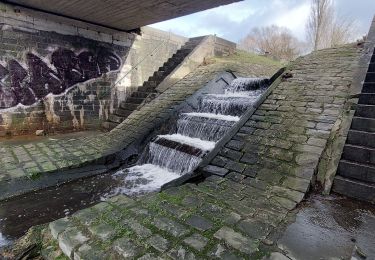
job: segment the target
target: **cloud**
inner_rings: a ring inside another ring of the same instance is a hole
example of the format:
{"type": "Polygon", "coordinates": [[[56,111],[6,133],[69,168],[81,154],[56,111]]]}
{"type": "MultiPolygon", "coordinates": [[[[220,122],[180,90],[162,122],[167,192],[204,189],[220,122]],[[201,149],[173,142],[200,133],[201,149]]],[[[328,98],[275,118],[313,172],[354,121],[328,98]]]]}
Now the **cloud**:
{"type": "MultiPolygon", "coordinates": [[[[151,25],[153,27],[188,37],[200,36],[210,34],[214,34],[232,41],[237,42],[245,36],[253,27],[266,26],[273,24],[289,28],[300,40],[305,40],[305,25],[309,12],[310,0],[246,0],[244,1],[235,3],[174,19],[151,25]]],[[[349,0],[336,0],[335,5],[339,14],[348,16],[355,20],[358,28],[358,36],[367,33],[369,27],[375,10],[374,0],[361,0],[360,5],[357,1],[349,0]]]]}

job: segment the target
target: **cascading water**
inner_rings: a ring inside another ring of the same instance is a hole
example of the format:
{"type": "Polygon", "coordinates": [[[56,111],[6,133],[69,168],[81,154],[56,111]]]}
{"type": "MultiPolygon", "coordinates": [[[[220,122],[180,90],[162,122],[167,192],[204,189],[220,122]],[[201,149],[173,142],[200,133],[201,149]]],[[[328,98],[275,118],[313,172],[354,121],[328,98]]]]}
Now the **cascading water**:
{"type": "Polygon", "coordinates": [[[256,101],[265,90],[268,84],[268,80],[261,78],[236,78],[221,93],[215,94],[205,94],[200,97],[197,112],[181,113],[177,122],[175,132],[167,135],[159,135],[150,143],[136,166],[125,169],[120,171],[115,174],[116,178],[121,178],[123,186],[114,191],[115,194],[122,193],[129,195],[134,195],[157,190],[164,184],[185,174],[192,171],[201,161],[204,155],[214,148],[217,141],[224,136],[227,131],[239,120],[241,115],[256,101]]]}

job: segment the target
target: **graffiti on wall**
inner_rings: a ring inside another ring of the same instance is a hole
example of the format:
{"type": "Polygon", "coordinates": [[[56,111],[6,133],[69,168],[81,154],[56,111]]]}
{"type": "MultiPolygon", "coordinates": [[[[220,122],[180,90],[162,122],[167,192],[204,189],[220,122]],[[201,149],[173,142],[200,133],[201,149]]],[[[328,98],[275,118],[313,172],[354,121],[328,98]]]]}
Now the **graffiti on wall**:
{"type": "Polygon", "coordinates": [[[27,106],[34,104],[50,93],[56,95],[60,94],[77,83],[81,83],[91,79],[97,78],[108,72],[118,70],[121,65],[121,59],[112,52],[104,48],[100,49],[95,53],[90,51],[84,51],[76,55],[72,50],[60,48],[52,53],[50,63],[44,60],[32,53],[27,53],[25,58],[27,70],[16,60],[12,59],[4,66],[0,64],[0,109],[9,108],[16,106],[20,104],[27,106]]]}

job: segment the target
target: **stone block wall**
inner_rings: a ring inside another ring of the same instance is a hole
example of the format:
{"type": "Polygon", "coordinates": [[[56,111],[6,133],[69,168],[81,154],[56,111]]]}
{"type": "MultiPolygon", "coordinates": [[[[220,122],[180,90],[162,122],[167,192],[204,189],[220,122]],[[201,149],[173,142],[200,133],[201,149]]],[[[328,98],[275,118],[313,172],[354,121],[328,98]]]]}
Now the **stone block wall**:
{"type": "Polygon", "coordinates": [[[0,4],[0,128],[0,136],[32,133],[39,128],[51,132],[60,131],[98,128],[102,122],[135,87],[139,86],[186,42],[186,38],[150,28],[142,28],[142,34],[138,35],[116,31],[101,27],[5,4],[0,4]]]}

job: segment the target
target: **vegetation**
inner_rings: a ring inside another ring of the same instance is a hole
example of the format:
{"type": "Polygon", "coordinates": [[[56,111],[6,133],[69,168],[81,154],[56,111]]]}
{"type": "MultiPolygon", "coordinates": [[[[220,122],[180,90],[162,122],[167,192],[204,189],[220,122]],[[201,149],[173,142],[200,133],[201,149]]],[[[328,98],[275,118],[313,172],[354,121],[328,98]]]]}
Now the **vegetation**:
{"type": "Polygon", "coordinates": [[[346,17],[340,17],[336,14],[333,3],[333,0],[312,0],[311,4],[310,15],[306,27],[307,40],[314,50],[333,47],[344,44],[348,42],[353,39],[354,26],[354,22],[350,19],[346,17]]]}
{"type": "Polygon", "coordinates": [[[269,26],[263,27],[258,28],[258,27],[253,28],[249,34],[245,38],[240,41],[239,46],[242,49],[253,53],[269,55],[279,60],[284,61],[289,61],[294,59],[300,55],[303,51],[304,44],[298,40],[295,36],[293,36],[290,30],[284,27],[280,27],[276,25],[269,26]]]}

